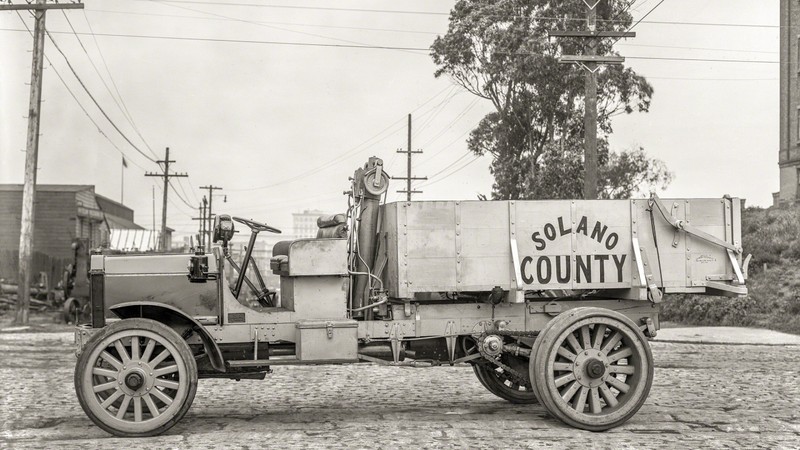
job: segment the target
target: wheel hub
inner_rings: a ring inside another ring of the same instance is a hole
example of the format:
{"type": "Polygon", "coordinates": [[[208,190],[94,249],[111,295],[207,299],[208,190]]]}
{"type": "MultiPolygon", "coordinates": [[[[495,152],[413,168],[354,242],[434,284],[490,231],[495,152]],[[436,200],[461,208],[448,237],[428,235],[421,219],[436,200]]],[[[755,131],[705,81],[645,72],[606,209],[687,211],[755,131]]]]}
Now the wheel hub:
{"type": "Polygon", "coordinates": [[[592,379],[596,379],[602,377],[605,373],[605,364],[601,361],[594,358],[590,358],[585,364],[586,375],[592,379]]]}
{"type": "Polygon", "coordinates": [[[144,379],[142,374],[134,372],[128,374],[125,378],[125,383],[128,388],[135,391],[139,389],[144,383],[144,379]]]}
{"type": "Polygon", "coordinates": [[[607,357],[599,350],[592,348],[577,353],[574,363],[573,372],[577,381],[583,386],[591,388],[599,386],[607,379],[608,375],[607,368],[609,364],[607,357]]]}
{"type": "Polygon", "coordinates": [[[502,353],[503,345],[503,341],[502,337],[495,335],[489,335],[484,338],[481,343],[481,346],[484,353],[490,356],[495,357],[502,353]]]}

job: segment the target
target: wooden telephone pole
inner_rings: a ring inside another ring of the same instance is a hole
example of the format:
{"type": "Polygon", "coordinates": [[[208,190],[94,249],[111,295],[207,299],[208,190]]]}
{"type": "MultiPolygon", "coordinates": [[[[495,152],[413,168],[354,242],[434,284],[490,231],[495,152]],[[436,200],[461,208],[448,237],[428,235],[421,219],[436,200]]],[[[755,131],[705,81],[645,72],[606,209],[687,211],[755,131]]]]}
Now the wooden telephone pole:
{"type": "MultiPolygon", "coordinates": [[[[221,190],[224,188],[216,186],[209,185],[207,186],[201,186],[200,189],[208,189],[208,204],[207,213],[205,217],[207,217],[207,225],[205,229],[207,234],[207,238],[205,240],[210,246],[212,242],[212,232],[214,225],[213,220],[214,216],[212,211],[213,199],[213,190],[221,190]]],[[[204,201],[205,203],[205,196],[204,201]]]]}
{"type": "Polygon", "coordinates": [[[188,177],[188,174],[184,173],[170,173],[169,168],[170,164],[176,162],[169,159],[169,148],[167,146],[165,160],[160,160],[156,162],[163,165],[163,174],[148,172],[144,176],[149,176],[162,177],[164,180],[162,210],[161,234],[159,242],[160,251],[167,251],[167,235],[166,231],[167,209],[169,183],[169,179],[173,177],[188,177]]]}
{"type": "Polygon", "coordinates": [[[40,130],[41,96],[45,33],[45,18],[47,9],[82,9],[84,5],[75,3],[55,4],[47,4],[45,0],[36,0],[36,3],[14,4],[0,4],[0,11],[17,10],[26,10],[34,12],[35,22],[33,36],[33,48],[26,146],[26,153],[21,218],[21,224],[19,252],[17,299],[15,317],[15,323],[22,324],[28,323],[34,230],[34,204],[38,159],[38,150],[40,130]]]}
{"type": "Polygon", "coordinates": [[[623,64],[625,57],[597,55],[597,45],[603,38],[614,38],[618,39],[637,36],[635,32],[597,31],[597,6],[602,0],[583,0],[587,7],[586,18],[587,30],[577,31],[549,31],[549,37],[564,37],[583,38],[588,41],[583,55],[565,55],[558,59],[560,63],[575,64],[585,70],[585,96],[584,129],[584,199],[596,199],[598,182],[597,167],[597,74],[600,64],[623,64]]]}
{"type": "Polygon", "coordinates": [[[207,232],[206,228],[207,222],[207,218],[206,211],[208,202],[206,196],[203,196],[202,201],[198,208],[199,216],[191,219],[194,220],[200,220],[199,224],[198,245],[202,246],[203,249],[206,249],[206,236],[207,232]]]}
{"type": "Polygon", "coordinates": [[[406,193],[407,201],[411,201],[411,197],[413,193],[423,193],[419,190],[412,190],[411,184],[413,180],[427,180],[427,177],[412,177],[412,154],[419,154],[424,153],[420,150],[412,151],[411,137],[412,133],[412,115],[408,113],[408,140],[407,144],[408,146],[406,151],[401,150],[397,150],[397,153],[407,153],[407,177],[392,177],[392,179],[401,180],[406,180],[406,189],[396,191],[399,193],[406,193]]]}

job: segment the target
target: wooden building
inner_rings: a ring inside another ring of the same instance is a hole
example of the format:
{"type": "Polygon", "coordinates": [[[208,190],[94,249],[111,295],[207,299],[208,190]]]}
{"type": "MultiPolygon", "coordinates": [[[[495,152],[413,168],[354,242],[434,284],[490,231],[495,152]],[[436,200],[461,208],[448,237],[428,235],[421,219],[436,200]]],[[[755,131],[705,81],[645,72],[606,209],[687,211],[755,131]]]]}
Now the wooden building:
{"type": "MultiPolygon", "coordinates": [[[[107,246],[113,229],[134,230],[144,229],[135,223],[133,210],[122,204],[96,193],[93,185],[56,185],[38,184],[36,188],[36,194],[34,202],[34,262],[33,273],[45,272],[58,276],[64,266],[72,261],[73,255],[72,242],[76,239],[81,239],[91,248],[107,246]]],[[[22,197],[22,184],[0,184],[0,277],[10,280],[16,280],[21,221],[22,197]]]]}

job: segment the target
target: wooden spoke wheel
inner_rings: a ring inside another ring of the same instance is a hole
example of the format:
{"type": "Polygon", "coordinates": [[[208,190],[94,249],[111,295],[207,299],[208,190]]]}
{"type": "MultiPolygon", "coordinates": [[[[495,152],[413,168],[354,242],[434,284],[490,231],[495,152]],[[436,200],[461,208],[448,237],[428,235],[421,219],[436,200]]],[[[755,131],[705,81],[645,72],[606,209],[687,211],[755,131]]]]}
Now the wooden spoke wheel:
{"type": "MultiPolygon", "coordinates": [[[[514,404],[527,404],[538,403],[530,383],[520,383],[518,379],[507,372],[502,368],[490,363],[481,363],[472,365],[476,375],[485,388],[497,396],[514,404]]],[[[522,358],[514,358],[521,360],[512,362],[507,357],[501,357],[501,361],[515,369],[519,366],[519,371],[524,373],[526,370],[527,361],[522,358]]]]}
{"type": "Polygon", "coordinates": [[[90,306],[88,300],[73,297],[69,297],[64,303],[63,310],[63,316],[65,323],[78,325],[89,319],[90,313],[90,306]]]}
{"type": "Polygon", "coordinates": [[[136,318],[119,321],[105,328],[92,337],[79,357],[75,371],[75,388],[81,406],[94,423],[111,434],[127,437],[153,436],[164,432],[180,420],[190,407],[197,389],[197,369],[194,357],[185,341],[171,328],[153,320],[136,318]]]}
{"type": "MultiPolygon", "coordinates": [[[[473,369],[478,380],[488,391],[497,396],[512,403],[521,404],[536,403],[537,401],[529,382],[522,384],[503,369],[487,361],[473,363],[473,369]]],[[[526,373],[528,364],[527,359],[503,355],[501,361],[521,373],[526,373]]],[[[463,350],[465,355],[478,353],[477,340],[471,336],[466,336],[461,340],[463,350]]]]}
{"type": "Polygon", "coordinates": [[[648,396],[653,377],[653,361],[651,351],[644,335],[630,319],[612,310],[591,307],[571,309],[554,319],[544,334],[539,336],[530,365],[531,377],[541,401],[550,413],[569,425],[592,431],[602,431],[621,425],[637,412],[648,396]]]}

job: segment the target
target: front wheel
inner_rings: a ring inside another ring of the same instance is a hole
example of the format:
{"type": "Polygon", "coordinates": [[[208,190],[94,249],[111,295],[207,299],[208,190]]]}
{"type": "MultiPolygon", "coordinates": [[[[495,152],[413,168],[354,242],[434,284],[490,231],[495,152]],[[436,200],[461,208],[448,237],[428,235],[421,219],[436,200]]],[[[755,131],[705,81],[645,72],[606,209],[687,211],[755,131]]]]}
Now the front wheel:
{"type": "Polygon", "coordinates": [[[550,413],[562,421],[577,428],[593,431],[602,431],[621,425],[634,415],[644,403],[649,393],[653,378],[653,358],[648,342],[638,327],[629,319],[616,311],[591,307],[582,307],[567,311],[551,321],[552,325],[540,336],[531,359],[530,372],[540,400],[550,413]]]}
{"type": "Polygon", "coordinates": [[[98,426],[111,434],[124,437],[141,437],[161,434],[176,424],[189,409],[196,393],[198,376],[194,357],[185,341],[170,327],[150,319],[135,318],[122,320],[107,327],[93,336],[86,345],[78,360],[75,371],[75,386],[78,399],[87,416],[98,426]]]}

